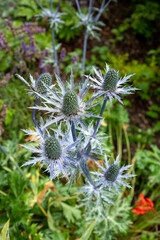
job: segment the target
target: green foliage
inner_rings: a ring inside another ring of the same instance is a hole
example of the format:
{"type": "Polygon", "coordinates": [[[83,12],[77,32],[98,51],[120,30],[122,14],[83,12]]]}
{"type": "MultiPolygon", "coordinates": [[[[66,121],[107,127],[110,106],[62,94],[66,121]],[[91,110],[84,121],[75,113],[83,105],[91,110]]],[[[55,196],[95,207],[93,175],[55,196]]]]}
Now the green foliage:
{"type": "Polygon", "coordinates": [[[31,126],[32,122],[30,118],[31,118],[31,112],[30,112],[25,108],[29,106],[29,105],[33,105],[33,102],[32,97],[27,98],[26,94],[26,90],[24,85],[20,83],[21,82],[17,79],[14,78],[8,83],[7,87],[3,87],[1,90],[1,94],[4,102],[7,106],[7,112],[5,123],[6,127],[5,130],[9,132],[13,137],[13,134],[17,134],[17,129],[21,129],[24,128],[29,125],[31,126]],[[18,120],[21,119],[21,121],[18,120]]]}
{"type": "Polygon", "coordinates": [[[160,110],[159,106],[154,104],[154,105],[151,106],[151,110],[146,112],[146,114],[152,118],[154,118],[158,119],[159,117],[160,110]]]}
{"type": "Polygon", "coordinates": [[[0,234],[0,239],[3,240],[10,240],[9,233],[9,219],[4,226],[0,234]]]}
{"type": "Polygon", "coordinates": [[[124,38],[123,34],[129,27],[129,25],[127,21],[124,21],[118,28],[114,28],[110,31],[113,33],[114,33],[115,37],[114,39],[110,39],[109,41],[114,44],[115,43],[118,41],[122,41],[124,38]]]}
{"type": "MultiPolygon", "coordinates": [[[[149,191],[155,187],[156,188],[152,195],[155,199],[156,196],[158,196],[159,189],[160,188],[155,186],[159,186],[160,182],[160,174],[159,170],[160,162],[160,149],[158,149],[158,147],[154,145],[151,145],[151,150],[145,150],[143,149],[136,152],[138,153],[135,154],[137,169],[138,167],[137,175],[143,174],[143,178],[144,176],[147,180],[147,183],[145,187],[146,190],[149,191]]],[[[141,185],[141,189],[145,188],[144,187],[145,186],[141,185]]]]}
{"type": "Polygon", "coordinates": [[[94,220],[87,229],[84,233],[83,236],[79,239],[82,240],[88,240],[92,233],[96,223],[96,220],[94,220]]]}
{"type": "Polygon", "coordinates": [[[65,23],[61,28],[58,33],[58,35],[57,35],[59,39],[63,39],[67,41],[67,42],[71,40],[71,39],[75,39],[76,37],[80,36],[82,28],[74,28],[74,27],[78,22],[78,18],[76,14],[76,10],[73,6],[71,1],[68,1],[62,4],[62,11],[67,14],[63,16],[63,20],[65,23]]]}
{"type": "Polygon", "coordinates": [[[139,3],[134,6],[134,10],[131,16],[128,20],[128,21],[130,24],[130,25],[134,31],[135,34],[139,34],[149,40],[156,31],[156,27],[157,27],[156,23],[159,22],[160,18],[159,15],[160,5],[159,3],[155,1],[150,1],[148,0],[143,3],[139,3]]]}
{"type": "Polygon", "coordinates": [[[65,203],[61,203],[61,204],[63,211],[64,215],[66,218],[68,222],[75,222],[73,221],[81,219],[81,211],[75,207],[71,206],[69,206],[69,205],[65,203]]]}

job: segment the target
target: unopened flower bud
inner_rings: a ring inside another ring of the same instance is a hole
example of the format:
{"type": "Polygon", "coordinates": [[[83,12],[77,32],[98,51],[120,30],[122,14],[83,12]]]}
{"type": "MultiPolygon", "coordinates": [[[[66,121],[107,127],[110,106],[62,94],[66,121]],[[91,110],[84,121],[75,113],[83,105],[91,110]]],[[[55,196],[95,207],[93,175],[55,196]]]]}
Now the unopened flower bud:
{"type": "Polygon", "coordinates": [[[59,141],[53,136],[51,136],[47,138],[44,145],[45,145],[45,153],[46,157],[52,160],[55,160],[60,158],[61,154],[61,147],[59,141]]]}
{"type": "Polygon", "coordinates": [[[62,110],[65,115],[73,115],[77,113],[79,109],[78,103],[78,99],[77,94],[73,91],[72,90],[68,91],[64,96],[63,101],[63,108],[62,110]]]}
{"type": "Polygon", "coordinates": [[[48,86],[50,86],[52,80],[52,76],[48,73],[45,73],[41,74],[38,80],[37,87],[38,92],[42,94],[44,94],[48,91],[47,90],[43,83],[44,83],[48,86]]]}
{"type": "Polygon", "coordinates": [[[119,76],[118,71],[117,71],[114,69],[109,69],[109,70],[106,74],[104,78],[103,89],[107,91],[114,91],[116,88],[117,83],[119,79],[119,76]]]}
{"type": "Polygon", "coordinates": [[[120,169],[118,165],[114,164],[111,164],[108,169],[105,173],[104,176],[105,174],[105,179],[108,181],[114,182],[116,179],[118,175],[119,171],[119,169],[120,169]]]}

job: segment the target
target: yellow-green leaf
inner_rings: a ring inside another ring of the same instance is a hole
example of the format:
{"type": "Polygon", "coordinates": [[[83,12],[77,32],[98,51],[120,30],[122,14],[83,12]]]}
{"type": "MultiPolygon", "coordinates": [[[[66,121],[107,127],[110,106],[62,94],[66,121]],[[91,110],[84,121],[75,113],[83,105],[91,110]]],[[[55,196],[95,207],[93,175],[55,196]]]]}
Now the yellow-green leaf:
{"type": "Polygon", "coordinates": [[[0,234],[0,240],[10,240],[9,233],[9,221],[11,220],[8,220],[4,226],[0,234]]]}

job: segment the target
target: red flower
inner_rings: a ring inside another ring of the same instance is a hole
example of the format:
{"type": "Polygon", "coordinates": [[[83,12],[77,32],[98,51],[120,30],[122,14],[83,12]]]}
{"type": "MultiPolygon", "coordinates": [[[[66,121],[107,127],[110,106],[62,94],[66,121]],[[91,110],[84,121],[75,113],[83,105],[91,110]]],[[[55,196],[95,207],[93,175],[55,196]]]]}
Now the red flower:
{"type": "Polygon", "coordinates": [[[142,201],[139,201],[135,202],[137,206],[133,209],[132,208],[132,212],[138,215],[141,214],[139,215],[144,215],[148,212],[149,212],[153,211],[154,207],[154,205],[152,201],[148,198],[144,198],[144,195],[141,193],[139,197],[141,200],[142,201]]]}

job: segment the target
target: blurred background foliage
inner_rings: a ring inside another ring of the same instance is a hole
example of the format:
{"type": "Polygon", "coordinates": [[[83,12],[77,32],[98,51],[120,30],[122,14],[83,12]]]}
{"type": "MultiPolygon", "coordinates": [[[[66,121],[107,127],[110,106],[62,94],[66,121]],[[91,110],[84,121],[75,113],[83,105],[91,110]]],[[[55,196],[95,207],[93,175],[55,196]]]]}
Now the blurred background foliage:
{"type": "MultiPolygon", "coordinates": [[[[137,93],[126,98],[123,106],[116,102],[112,104],[108,102],[100,130],[111,137],[104,141],[107,153],[113,157],[120,153],[121,164],[128,164],[133,163],[132,173],[138,175],[132,181],[132,190],[123,189],[121,194],[115,205],[108,210],[108,214],[111,220],[108,229],[104,229],[103,223],[89,222],[77,193],[78,189],[85,181],[83,177],[77,179],[77,183],[69,191],[64,179],[48,182],[48,175],[41,170],[39,166],[21,168],[22,164],[30,158],[31,154],[20,145],[29,140],[20,129],[34,128],[31,118],[31,111],[26,108],[33,105],[33,97],[27,95],[26,88],[24,84],[14,77],[16,72],[27,78],[30,72],[36,79],[42,72],[49,71],[54,77],[53,56],[50,29],[46,19],[37,20],[36,16],[41,11],[35,1],[21,0],[6,0],[0,2],[1,15],[0,25],[0,143],[7,154],[0,150],[0,226],[2,239],[9,239],[8,232],[12,240],[30,239],[35,240],[76,240],[122,239],[151,240],[160,239],[160,205],[159,201],[160,193],[160,140],[159,136],[160,126],[160,46],[160,41],[158,37],[160,33],[160,2],[155,0],[137,0],[112,2],[103,15],[102,20],[105,24],[100,34],[100,41],[94,39],[90,36],[87,50],[86,73],[93,72],[92,66],[94,65],[103,69],[106,61],[111,67],[119,70],[121,76],[134,73],[132,80],[134,86],[140,89],[137,93]],[[141,192],[154,202],[154,211],[141,216],[133,214],[132,210],[141,192]],[[105,238],[106,230],[109,237],[105,238]]],[[[78,21],[74,1],[62,1],[61,5],[61,11],[68,13],[62,17],[65,23],[56,35],[56,41],[58,53],[60,72],[63,81],[69,79],[70,69],[72,65],[77,83],[80,78],[84,28],[73,28],[78,21]]],[[[81,1],[85,12],[89,1],[81,1]]],[[[41,1],[44,7],[49,7],[49,1],[41,1]]],[[[95,5],[100,6],[101,1],[96,0],[95,5]]],[[[54,0],[54,9],[59,1],[54,0]]],[[[97,106],[95,111],[100,111],[101,106],[97,106]]],[[[91,162],[91,168],[96,168],[91,162]]]]}

